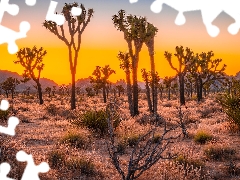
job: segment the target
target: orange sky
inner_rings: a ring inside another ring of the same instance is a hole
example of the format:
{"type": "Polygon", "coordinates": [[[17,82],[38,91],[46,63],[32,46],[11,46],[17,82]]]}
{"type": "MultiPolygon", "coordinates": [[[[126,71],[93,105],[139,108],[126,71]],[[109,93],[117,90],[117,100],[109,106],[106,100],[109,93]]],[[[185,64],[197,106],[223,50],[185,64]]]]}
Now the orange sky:
{"type": "MultiPolygon", "coordinates": [[[[206,52],[212,49],[215,54],[215,58],[223,58],[223,63],[227,64],[227,73],[233,75],[240,71],[240,33],[234,36],[229,34],[227,30],[228,25],[234,22],[232,18],[223,13],[212,23],[216,25],[220,28],[220,33],[218,37],[212,38],[209,36],[202,22],[200,11],[184,13],[188,22],[182,26],[178,26],[173,23],[178,12],[167,6],[163,6],[163,11],[159,14],[155,14],[150,11],[150,3],[143,2],[132,5],[126,0],[121,1],[117,0],[113,2],[109,0],[105,0],[105,6],[99,4],[96,0],[88,1],[79,1],[84,4],[86,8],[93,8],[95,11],[94,16],[83,34],[81,48],[79,55],[79,61],[77,69],[77,79],[90,76],[96,66],[104,66],[109,64],[112,69],[116,70],[116,75],[112,75],[110,80],[115,81],[125,77],[124,72],[119,67],[119,61],[117,58],[118,51],[127,51],[127,45],[123,37],[122,32],[116,30],[112,23],[111,16],[117,13],[121,8],[126,10],[129,13],[144,16],[160,30],[155,39],[155,59],[156,69],[162,77],[171,75],[175,75],[175,73],[168,64],[163,55],[165,50],[174,53],[175,46],[180,45],[189,47],[196,53],[206,52]]],[[[23,19],[29,21],[31,25],[31,28],[26,39],[17,40],[17,43],[20,48],[24,47],[41,46],[48,52],[43,61],[44,61],[45,67],[42,73],[41,77],[49,78],[60,84],[71,82],[71,77],[68,59],[68,52],[64,43],[40,25],[45,18],[49,2],[43,1],[33,9],[24,6],[25,10],[19,13],[19,16],[13,17],[7,14],[3,18],[2,24],[17,31],[19,22],[23,19]],[[32,15],[34,12],[35,16],[32,15]]],[[[16,55],[10,55],[7,51],[7,43],[0,46],[0,69],[18,72],[20,75],[23,71],[20,65],[13,64],[13,60],[16,60],[16,55]]],[[[142,68],[150,69],[149,57],[145,44],[140,54],[139,71],[142,68]]],[[[142,81],[140,71],[139,74],[139,80],[142,81]]],[[[61,7],[61,2],[58,7],[61,7]]]]}

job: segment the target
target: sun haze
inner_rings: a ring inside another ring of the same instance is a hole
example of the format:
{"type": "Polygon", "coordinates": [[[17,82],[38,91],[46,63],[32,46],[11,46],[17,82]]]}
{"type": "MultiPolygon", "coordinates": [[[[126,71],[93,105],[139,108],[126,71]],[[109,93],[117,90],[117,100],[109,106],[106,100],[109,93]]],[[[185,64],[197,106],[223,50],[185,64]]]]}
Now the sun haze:
{"type": "MultiPolygon", "coordinates": [[[[163,5],[163,9],[161,13],[157,14],[153,13],[150,9],[151,2],[144,0],[134,4],[130,4],[128,0],[107,0],[99,2],[98,0],[82,0],[77,2],[82,4],[87,8],[93,8],[94,15],[82,36],[81,48],[79,54],[76,79],[89,77],[92,73],[96,66],[104,66],[109,64],[112,69],[116,70],[116,74],[109,79],[114,82],[125,77],[124,71],[119,68],[119,62],[117,55],[119,51],[127,51],[128,47],[122,33],[115,28],[112,21],[112,16],[116,14],[120,9],[124,9],[127,14],[136,15],[146,17],[148,21],[158,28],[158,32],[155,38],[155,58],[156,70],[162,77],[175,75],[175,72],[171,69],[163,55],[165,50],[174,53],[175,47],[180,45],[191,48],[196,53],[206,52],[212,50],[216,56],[213,57],[223,59],[223,63],[227,64],[226,74],[234,75],[239,71],[240,63],[240,40],[240,32],[236,35],[232,35],[228,33],[227,28],[234,20],[226,14],[222,12],[216,20],[212,23],[220,28],[220,34],[214,38],[210,37],[202,21],[201,12],[197,11],[184,13],[187,22],[181,26],[177,26],[174,22],[178,12],[167,5],[163,5]]],[[[71,76],[68,58],[68,50],[66,45],[54,35],[42,26],[49,6],[49,2],[43,1],[38,1],[35,6],[29,7],[22,2],[20,3],[16,0],[10,1],[19,5],[20,11],[16,17],[5,13],[1,24],[18,32],[19,25],[22,20],[27,21],[31,24],[31,28],[27,35],[27,38],[18,40],[16,42],[20,48],[37,46],[42,47],[48,51],[43,61],[45,66],[41,76],[53,80],[59,84],[67,84],[71,82],[71,76]]],[[[1,59],[1,65],[0,69],[12,71],[21,74],[23,71],[22,67],[13,63],[16,59],[16,55],[10,55],[7,50],[7,44],[0,45],[1,59]]],[[[150,61],[145,44],[140,54],[139,71],[143,68],[150,70],[150,61]]],[[[70,3],[73,1],[59,0],[56,12],[60,12],[65,2],[70,3]]],[[[138,73],[138,78],[141,82],[141,73],[138,73]]]]}

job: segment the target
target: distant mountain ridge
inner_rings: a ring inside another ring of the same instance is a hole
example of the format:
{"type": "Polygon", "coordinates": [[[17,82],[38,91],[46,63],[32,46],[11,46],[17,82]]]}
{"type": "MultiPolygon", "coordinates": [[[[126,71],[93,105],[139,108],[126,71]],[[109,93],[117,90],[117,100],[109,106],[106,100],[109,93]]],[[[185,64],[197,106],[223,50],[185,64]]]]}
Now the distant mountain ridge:
{"type": "MultiPolygon", "coordinates": [[[[22,76],[15,72],[13,72],[6,70],[0,70],[0,83],[4,82],[8,77],[12,77],[18,79],[18,80],[22,80],[23,79],[22,76]]],[[[26,90],[29,86],[31,92],[36,91],[34,87],[33,86],[37,84],[32,80],[31,80],[25,83],[20,83],[16,88],[16,90],[21,92],[22,91],[26,90]]],[[[58,86],[59,85],[52,80],[45,78],[40,78],[40,82],[42,86],[43,92],[47,86],[48,87],[58,86]]]]}

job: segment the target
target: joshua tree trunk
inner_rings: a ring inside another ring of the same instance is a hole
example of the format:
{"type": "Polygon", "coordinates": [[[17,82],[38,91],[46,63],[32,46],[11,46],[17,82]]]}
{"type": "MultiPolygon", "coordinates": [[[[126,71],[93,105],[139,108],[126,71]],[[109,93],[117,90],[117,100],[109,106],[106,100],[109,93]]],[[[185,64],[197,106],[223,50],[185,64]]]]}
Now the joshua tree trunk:
{"type": "Polygon", "coordinates": [[[13,100],[14,98],[14,91],[11,91],[11,94],[13,100]]]}
{"type": "Polygon", "coordinates": [[[43,105],[42,91],[41,85],[38,79],[36,82],[37,83],[38,97],[41,105],[42,103],[43,105]]]}
{"type": "Polygon", "coordinates": [[[132,90],[130,76],[130,71],[128,71],[127,73],[126,71],[126,76],[127,90],[128,101],[130,113],[132,117],[134,114],[133,104],[132,97],[132,90]]]}
{"type": "Polygon", "coordinates": [[[172,99],[171,98],[171,88],[169,86],[168,91],[168,100],[172,99]]]}
{"type": "Polygon", "coordinates": [[[179,73],[179,87],[180,99],[180,103],[181,105],[185,105],[185,101],[184,90],[184,75],[181,73],[179,73]]]}
{"type": "Polygon", "coordinates": [[[154,37],[150,39],[147,43],[147,45],[149,53],[151,65],[151,71],[152,81],[151,85],[152,93],[152,104],[153,102],[152,108],[153,106],[152,111],[154,114],[157,113],[157,86],[155,84],[156,82],[155,78],[156,80],[155,74],[155,70],[154,53],[154,37]]]}
{"type": "Polygon", "coordinates": [[[105,104],[107,100],[106,93],[106,86],[104,84],[103,89],[103,94],[104,102],[105,104]]]}
{"type": "Polygon", "coordinates": [[[150,83],[146,82],[146,93],[148,104],[149,110],[152,114],[153,110],[152,105],[150,91],[149,84],[150,83]]]}
{"type": "MultiPolygon", "coordinates": [[[[133,114],[134,116],[139,114],[138,107],[138,89],[137,74],[137,64],[136,59],[132,64],[133,69],[132,70],[133,87],[133,114]]],[[[137,60],[138,58],[138,54],[137,53],[135,57],[137,60]],[[137,55],[137,58],[136,57],[137,55]]]]}
{"type": "Polygon", "coordinates": [[[76,109],[76,105],[75,94],[75,72],[72,72],[72,82],[71,97],[71,107],[72,111],[74,109],[76,109]]]}

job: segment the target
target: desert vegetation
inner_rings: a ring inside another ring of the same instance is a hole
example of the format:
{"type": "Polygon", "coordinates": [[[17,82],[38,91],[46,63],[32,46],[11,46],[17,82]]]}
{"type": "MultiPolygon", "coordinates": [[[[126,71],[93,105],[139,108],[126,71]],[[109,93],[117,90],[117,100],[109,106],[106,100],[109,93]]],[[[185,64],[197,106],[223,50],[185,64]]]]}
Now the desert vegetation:
{"type": "Polygon", "coordinates": [[[81,3],[82,14],[74,18],[71,14],[71,8],[79,6],[78,3],[66,3],[61,12],[66,20],[66,26],[58,26],[55,22],[45,21],[42,25],[67,45],[69,56],[69,61],[72,78],[72,83],[42,87],[45,84],[40,82],[40,76],[44,66],[43,57],[48,53],[41,48],[23,48],[16,54],[17,58],[14,62],[21,65],[24,69],[21,79],[10,77],[0,83],[1,91],[1,99],[8,99],[11,105],[8,111],[0,111],[0,119],[1,125],[6,125],[9,117],[13,115],[17,116],[21,122],[16,129],[16,134],[15,138],[2,135],[0,137],[1,157],[0,162],[10,162],[12,169],[8,176],[19,180],[25,167],[24,163],[17,162],[14,156],[16,152],[23,149],[33,155],[36,164],[46,160],[51,168],[48,173],[40,174],[41,179],[88,179],[131,180],[136,179],[143,180],[147,179],[166,180],[193,180],[240,179],[240,154],[238,150],[240,145],[239,133],[240,127],[240,75],[228,76],[225,72],[227,67],[220,58],[215,59],[213,51],[196,53],[188,47],[176,46],[174,56],[168,51],[164,52],[165,59],[176,74],[175,76],[161,77],[155,69],[154,42],[158,29],[145,18],[129,14],[122,10],[112,16],[113,27],[122,32],[129,52],[116,52],[120,68],[125,72],[126,78],[115,83],[109,81],[109,77],[117,72],[108,65],[102,67],[96,65],[96,69],[89,74],[88,81],[78,86],[75,79],[81,42],[81,37],[93,15],[93,9],[87,10],[81,3]],[[144,87],[139,87],[138,72],[139,55],[143,45],[148,46],[150,69],[141,69],[144,87]],[[19,92],[18,86],[32,80],[36,83],[19,92]],[[67,25],[71,38],[67,40],[64,29],[67,25]],[[177,58],[178,66],[172,65],[173,58],[177,58]]]}

